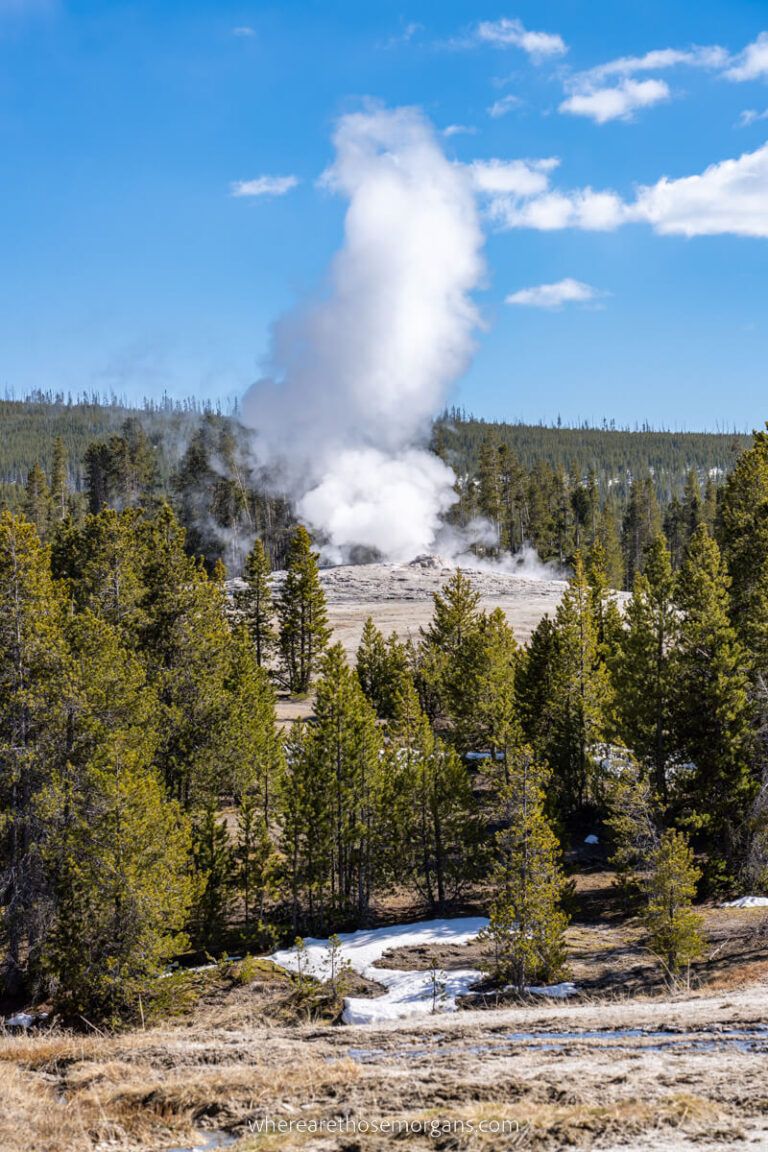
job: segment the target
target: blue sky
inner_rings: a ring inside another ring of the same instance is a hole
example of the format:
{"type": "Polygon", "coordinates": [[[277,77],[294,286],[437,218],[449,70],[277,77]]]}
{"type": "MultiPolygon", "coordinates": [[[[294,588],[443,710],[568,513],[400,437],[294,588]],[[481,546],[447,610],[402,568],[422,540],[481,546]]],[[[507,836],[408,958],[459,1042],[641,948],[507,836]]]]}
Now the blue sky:
{"type": "Polygon", "coordinates": [[[484,319],[474,360],[451,399],[488,418],[642,421],[679,428],[752,427],[768,419],[768,119],[768,15],[764,1],[607,3],[579,0],[482,8],[475,3],[284,2],[279,5],[166,0],[154,3],[0,0],[0,389],[114,390],[128,395],[233,396],[260,374],[273,320],[314,288],[341,240],[345,203],[316,182],[333,157],[331,137],[338,118],[371,98],[391,107],[417,104],[435,126],[448,157],[475,168],[486,239],[487,281],[476,297],[484,319]]]}

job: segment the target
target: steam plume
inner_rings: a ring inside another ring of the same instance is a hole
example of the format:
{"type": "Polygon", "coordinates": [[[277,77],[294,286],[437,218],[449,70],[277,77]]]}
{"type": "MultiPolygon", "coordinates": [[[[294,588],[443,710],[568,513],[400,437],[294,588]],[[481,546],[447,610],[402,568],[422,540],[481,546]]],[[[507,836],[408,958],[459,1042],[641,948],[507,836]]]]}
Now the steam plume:
{"type": "Polygon", "coordinates": [[[253,384],[242,405],[245,422],[255,430],[256,454],[296,499],[299,516],[328,539],[327,559],[344,560],[356,546],[374,549],[387,560],[406,560],[433,547],[442,515],[454,501],[452,470],[423,448],[433,414],[444,404],[450,384],[467,368],[478,318],[470,293],[483,276],[482,237],[469,175],[446,159],[431,124],[415,109],[375,109],[343,116],[335,133],[336,160],[323,176],[323,184],[348,198],[344,241],[331,266],[325,290],[319,297],[279,320],[274,328],[269,367],[270,377],[253,384]]]}

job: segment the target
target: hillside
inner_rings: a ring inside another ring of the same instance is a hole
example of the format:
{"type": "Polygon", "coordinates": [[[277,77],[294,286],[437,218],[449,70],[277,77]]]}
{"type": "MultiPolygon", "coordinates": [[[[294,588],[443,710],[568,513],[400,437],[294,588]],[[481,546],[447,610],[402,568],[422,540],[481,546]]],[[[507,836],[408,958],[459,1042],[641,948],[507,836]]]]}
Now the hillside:
{"type": "MultiPolygon", "coordinates": [[[[540,463],[585,475],[592,467],[604,484],[612,477],[622,492],[628,477],[653,471],[668,492],[681,488],[688,470],[696,468],[702,479],[711,473],[726,473],[740,450],[748,447],[752,437],[734,432],[682,432],[618,429],[610,426],[573,428],[484,421],[451,409],[435,420],[433,442],[460,474],[477,472],[482,442],[489,433],[509,447],[527,472],[540,463]]],[[[37,461],[47,473],[51,465],[53,439],[61,436],[70,459],[73,482],[82,485],[82,460],[88,445],[117,431],[128,416],[138,417],[150,438],[159,443],[167,473],[177,464],[185,437],[207,412],[236,423],[237,417],[194,399],[174,403],[167,399],[133,406],[114,397],[84,396],[78,399],[48,392],[21,399],[0,399],[0,483],[22,485],[30,468],[37,461]]]]}

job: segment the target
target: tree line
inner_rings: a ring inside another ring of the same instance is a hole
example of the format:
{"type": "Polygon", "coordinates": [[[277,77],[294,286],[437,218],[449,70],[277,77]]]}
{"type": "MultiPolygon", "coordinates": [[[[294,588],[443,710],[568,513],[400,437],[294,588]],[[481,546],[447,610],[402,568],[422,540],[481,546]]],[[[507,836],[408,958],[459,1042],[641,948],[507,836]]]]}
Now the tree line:
{"type": "Polygon", "coordinates": [[[627,889],[640,894],[655,948],[671,973],[696,954],[698,929],[691,900],[765,882],[768,854],[765,763],[768,645],[768,433],[759,433],[723,486],[712,531],[704,520],[692,528],[677,570],[665,535],[658,530],[645,545],[626,606],[613,593],[601,539],[574,553],[572,575],[555,615],[542,619],[526,647],[519,646],[502,611],[483,612],[470,577],[458,569],[435,598],[431,624],[407,642],[367,621],[354,666],[332,640],[315,551],[305,528],[291,533],[285,578],[275,584],[263,540],[251,547],[235,597],[227,595],[224,567],[191,554],[184,529],[170,506],[110,508],[75,516],[57,501],[40,532],[30,518],[5,511],[0,518],[0,893],[3,977],[7,989],[51,996],[64,1014],[115,1018],[131,1010],[168,960],[185,949],[266,948],[280,935],[327,933],[369,922],[382,898],[401,890],[438,915],[471,896],[490,907],[489,968],[496,982],[521,987],[558,976],[563,967],[567,900],[562,853],[593,831],[608,842],[627,889]],[[281,733],[275,719],[275,690],[300,695],[315,692],[314,717],[281,733]]]}
{"type": "MultiPolygon", "coordinates": [[[[751,438],[737,433],[678,433],[643,430],[487,423],[452,409],[434,421],[431,447],[457,471],[457,502],[449,517],[462,526],[483,515],[499,536],[498,550],[514,552],[531,545],[544,560],[567,565],[577,548],[585,549],[598,534],[607,552],[609,576],[616,586],[631,589],[635,567],[658,522],[662,522],[678,567],[697,500],[711,526],[716,491],[751,438]]],[[[133,410],[115,397],[34,394],[25,401],[0,400],[0,499],[13,511],[25,510],[46,483],[56,488],[62,464],[72,513],[169,502],[187,531],[188,549],[204,555],[209,566],[222,558],[232,573],[239,572],[254,534],[263,539],[277,568],[284,566],[294,515],[288,499],[276,491],[251,458],[247,434],[236,413],[193,401],[148,401],[133,410]]]]}

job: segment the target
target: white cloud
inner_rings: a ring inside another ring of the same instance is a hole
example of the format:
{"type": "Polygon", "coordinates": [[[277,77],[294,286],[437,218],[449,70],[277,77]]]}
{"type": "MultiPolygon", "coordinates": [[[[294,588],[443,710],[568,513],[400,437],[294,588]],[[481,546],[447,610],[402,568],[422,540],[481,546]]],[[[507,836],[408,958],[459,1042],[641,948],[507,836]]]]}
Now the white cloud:
{"type": "Polygon", "coordinates": [[[738,121],[738,127],[747,127],[759,121],[768,120],[768,108],[760,112],[754,109],[741,111],[738,121]]]}
{"type": "Polygon", "coordinates": [[[244,25],[232,28],[232,35],[241,38],[250,38],[256,35],[255,29],[250,26],[244,25]]]}
{"type": "Polygon", "coordinates": [[[502,196],[494,198],[490,207],[490,216],[500,226],[505,229],[526,227],[541,231],[552,231],[570,228],[592,231],[612,231],[626,220],[626,207],[620,197],[611,192],[599,192],[586,188],[572,192],[549,191],[542,195],[524,199],[502,196]]]}
{"type": "Polygon", "coordinates": [[[684,66],[715,70],[724,68],[730,59],[727,52],[718,45],[710,46],[693,46],[684,50],[668,48],[653,50],[641,56],[625,56],[607,62],[585,71],[573,74],[565,81],[566,97],[558,109],[564,113],[589,117],[600,124],[619,119],[626,121],[631,120],[636,111],[669,100],[672,94],[667,83],[657,77],[642,79],[635,78],[650,72],[656,72],[684,66]]]}
{"type": "Polygon", "coordinates": [[[686,66],[716,69],[723,67],[728,61],[728,54],[721,46],[694,46],[687,50],[667,49],[652,50],[642,56],[629,56],[618,58],[579,74],[575,79],[595,83],[614,76],[629,77],[639,72],[658,71],[681,66],[686,66]]]}
{"type": "Polygon", "coordinates": [[[476,135],[478,129],[474,126],[470,126],[459,124],[451,124],[442,130],[442,135],[447,138],[462,134],[476,135]]]}
{"type": "Polygon", "coordinates": [[[669,99],[671,94],[668,86],[663,80],[651,79],[640,81],[625,79],[616,87],[590,88],[574,92],[560,104],[559,108],[561,112],[588,117],[601,124],[617,119],[630,120],[637,109],[649,107],[669,99]]]}
{"type": "Polygon", "coordinates": [[[508,94],[493,103],[487,110],[488,115],[493,118],[500,118],[521,105],[522,101],[519,97],[513,94],[508,94]]]}
{"type": "Polygon", "coordinates": [[[533,307],[541,309],[558,310],[568,303],[585,304],[594,302],[605,294],[590,285],[572,278],[565,278],[559,282],[522,289],[507,296],[505,302],[512,305],[533,307]]]}
{"type": "Polygon", "coordinates": [[[549,175],[555,163],[549,161],[478,162],[470,168],[476,189],[487,197],[488,217],[501,229],[528,228],[549,232],[569,228],[593,231],[611,231],[627,223],[647,223],[658,233],[690,236],[735,235],[768,238],[768,143],[758,150],[711,165],[702,173],[676,179],[664,177],[652,185],[639,187],[633,200],[623,200],[615,191],[587,188],[566,190],[551,187],[549,175]]]}
{"type": "Polygon", "coordinates": [[[485,161],[475,161],[469,167],[473,185],[478,192],[495,197],[500,195],[518,198],[526,198],[536,196],[545,192],[549,185],[548,173],[558,166],[559,162],[557,158],[547,158],[536,160],[523,160],[503,161],[496,159],[485,161]]]}
{"type": "Polygon", "coordinates": [[[233,182],[230,186],[230,194],[235,197],[282,196],[298,185],[299,181],[297,177],[293,175],[286,176],[263,176],[250,180],[233,182]]]}
{"type": "Polygon", "coordinates": [[[527,30],[519,19],[501,19],[496,21],[484,21],[478,24],[476,30],[476,38],[480,41],[502,47],[512,46],[522,49],[536,62],[554,56],[564,55],[568,49],[561,36],[544,32],[527,30]]]}
{"type": "Polygon", "coordinates": [[[754,42],[746,46],[744,50],[740,53],[732,67],[725,72],[726,77],[735,81],[746,81],[761,78],[768,78],[768,32],[761,32],[754,42]]]}
{"type": "Polygon", "coordinates": [[[673,180],[664,177],[651,187],[640,187],[634,204],[629,207],[629,219],[648,221],[658,233],[692,236],[727,234],[768,238],[768,143],[756,151],[711,165],[701,174],[673,180]]]}

